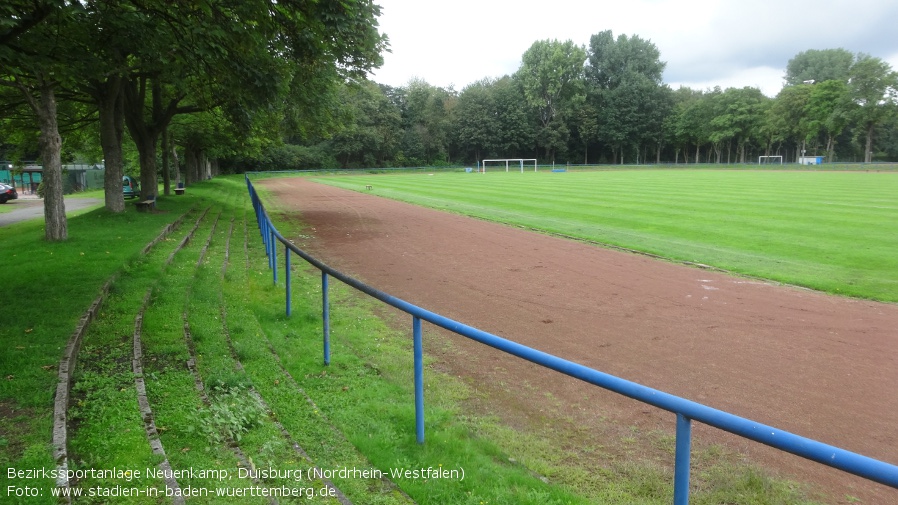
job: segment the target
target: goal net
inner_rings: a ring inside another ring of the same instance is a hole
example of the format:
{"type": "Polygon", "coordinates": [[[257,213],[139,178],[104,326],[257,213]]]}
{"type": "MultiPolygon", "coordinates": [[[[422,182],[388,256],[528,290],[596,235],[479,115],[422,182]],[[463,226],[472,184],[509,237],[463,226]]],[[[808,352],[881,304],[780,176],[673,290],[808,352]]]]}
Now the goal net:
{"type": "Polygon", "coordinates": [[[783,165],[783,155],[777,155],[775,156],[759,156],[758,165],[772,164],[776,164],[783,165]]]}
{"type": "Polygon", "coordinates": [[[520,169],[521,173],[523,173],[526,165],[527,169],[532,165],[534,173],[537,171],[537,159],[483,159],[481,167],[482,171],[485,173],[489,164],[493,165],[490,167],[495,170],[500,170],[503,166],[508,173],[511,169],[520,169]]]}

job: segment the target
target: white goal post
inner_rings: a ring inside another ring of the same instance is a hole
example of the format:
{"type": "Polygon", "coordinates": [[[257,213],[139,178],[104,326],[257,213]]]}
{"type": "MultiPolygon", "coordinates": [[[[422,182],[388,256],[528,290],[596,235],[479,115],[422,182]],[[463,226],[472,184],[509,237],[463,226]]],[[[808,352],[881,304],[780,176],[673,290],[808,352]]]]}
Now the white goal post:
{"type": "Polygon", "coordinates": [[[783,155],[772,155],[770,156],[759,156],[758,161],[758,165],[767,164],[778,164],[783,165],[783,155]]]}
{"type": "MultiPolygon", "coordinates": [[[[537,172],[537,159],[484,159],[481,166],[482,172],[486,173],[487,163],[490,162],[504,163],[507,173],[510,167],[510,162],[517,162],[513,165],[519,165],[522,174],[524,171],[525,161],[529,167],[531,161],[532,163],[534,172],[537,172]]],[[[497,168],[501,168],[501,164],[500,166],[497,168]]]]}

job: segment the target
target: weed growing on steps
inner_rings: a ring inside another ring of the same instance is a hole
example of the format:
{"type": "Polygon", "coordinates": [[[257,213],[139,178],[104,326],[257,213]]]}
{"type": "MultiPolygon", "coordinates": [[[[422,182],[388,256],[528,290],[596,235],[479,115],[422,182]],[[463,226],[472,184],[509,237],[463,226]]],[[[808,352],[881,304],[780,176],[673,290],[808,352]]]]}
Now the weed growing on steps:
{"type": "Polygon", "coordinates": [[[211,404],[206,408],[195,413],[188,427],[190,431],[197,430],[203,434],[212,446],[225,444],[232,440],[240,442],[243,435],[253,428],[261,425],[261,420],[265,415],[264,409],[246,387],[236,385],[229,387],[216,386],[210,389],[209,399],[211,404]]]}

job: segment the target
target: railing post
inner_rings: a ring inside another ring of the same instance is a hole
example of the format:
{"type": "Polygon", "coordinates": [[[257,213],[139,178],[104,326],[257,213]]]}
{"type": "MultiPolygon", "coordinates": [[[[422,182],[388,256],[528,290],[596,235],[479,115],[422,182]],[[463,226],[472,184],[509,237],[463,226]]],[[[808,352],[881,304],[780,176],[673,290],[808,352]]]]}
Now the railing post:
{"type": "Polygon", "coordinates": [[[330,365],[330,347],[329,336],[330,332],[329,311],[329,297],[328,276],[326,272],[322,270],[322,306],[323,328],[323,345],[324,365],[330,365]]]}
{"type": "Polygon", "coordinates": [[[690,455],[691,451],[691,420],[682,414],[677,412],[675,456],[674,493],[674,505],[688,505],[689,501],[690,455]]]}
{"type": "Polygon", "coordinates": [[[290,318],[291,312],[291,260],[290,249],[285,243],[285,278],[286,300],[286,316],[290,318]]]}
{"type": "Polygon", "coordinates": [[[262,236],[264,247],[265,245],[266,258],[269,262],[269,269],[270,267],[270,245],[269,241],[270,237],[268,229],[268,225],[267,220],[263,215],[260,222],[260,232],[262,236]]]}
{"type": "Polygon", "coordinates": [[[421,320],[418,316],[413,316],[414,366],[414,377],[416,434],[417,444],[424,444],[424,415],[423,352],[422,325],[421,320]]]}
{"type": "Polygon", "coordinates": [[[276,249],[277,240],[273,229],[270,233],[271,247],[271,259],[270,257],[272,272],[273,270],[273,284],[277,285],[278,280],[277,269],[277,260],[276,249]]]}

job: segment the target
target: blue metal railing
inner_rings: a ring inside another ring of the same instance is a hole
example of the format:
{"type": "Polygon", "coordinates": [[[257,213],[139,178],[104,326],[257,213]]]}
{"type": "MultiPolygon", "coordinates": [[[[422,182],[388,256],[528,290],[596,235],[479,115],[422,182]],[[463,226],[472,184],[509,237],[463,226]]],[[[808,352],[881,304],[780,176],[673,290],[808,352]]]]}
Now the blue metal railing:
{"type": "MultiPolygon", "coordinates": [[[[324,329],[324,364],[330,363],[329,327],[328,277],[331,276],[356,289],[412,316],[414,347],[414,362],[416,433],[418,443],[424,443],[423,355],[421,321],[425,321],[481,343],[572,377],[676,414],[676,429],[674,487],[674,505],[688,505],[691,449],[691,422],[694,420],[801,457],[898,489],[898,466],[887,463],[797,435],[607,374],[497,336],[429,311],[369,286],[330,267],[297,247],[279,233],[268,216],[248,176],[246,181],[274,278],[277,285],[277,262],[275,246],[278,241],[284,245],[287,283],[289,287],[291,252],[299,256],[322,272],[322,285],[324,329]]],[[[291,309],[291,293],[287,289],[286,311],[289,316],[291,309]]]]}

